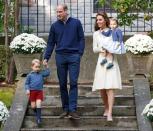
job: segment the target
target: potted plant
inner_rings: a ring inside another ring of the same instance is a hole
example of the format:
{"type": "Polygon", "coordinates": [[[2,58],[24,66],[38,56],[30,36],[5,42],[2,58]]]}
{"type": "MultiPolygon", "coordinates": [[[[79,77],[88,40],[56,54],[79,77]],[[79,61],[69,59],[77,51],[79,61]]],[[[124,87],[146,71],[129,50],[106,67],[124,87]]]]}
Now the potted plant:
{"type": "Polygon", "coordinates": [[[17,77],[24,75],[22,74],[27,74],[31,69],[30,70],[31,64],[32,59],[37,58],[37,59],[41,59],[42,53],[43,52],[45,47],[46,47],[46,43],[43,39],[38,37],[33,34],[32,34],[23,33],[15,37],[11,43],[10,42],[10,46],[9,46],[13,53],[13,55],[15,63],[17,70],[17,77]]]}
{"type": "Polygon", "coordinates": [[[129,69],[130,74],[133,78],[133,76],[139,74],[143,74],[147,76],[148,77],[150,76],[150,72],[152,68],[153,70],[153,54],[152,56],[153,50],[153,40],[150,36],[143,34],[135,34],[135,35],[129,38],[125,43],[125,47],[128,53],[127,52],[127,57],[129,69]]]}
{"type": "Polygon", "coordinates": [[[7,108],[3,102],[1,100],[0,103],[0,126],[1,128],[9,116],[9,112],[7,108]]]}
{"type": "Polygon", "coordinates": [[[153,99],[151,100],[150,101],[145,107],[142,113],[143,116],[150,121],[153,122],[153,99]]]}

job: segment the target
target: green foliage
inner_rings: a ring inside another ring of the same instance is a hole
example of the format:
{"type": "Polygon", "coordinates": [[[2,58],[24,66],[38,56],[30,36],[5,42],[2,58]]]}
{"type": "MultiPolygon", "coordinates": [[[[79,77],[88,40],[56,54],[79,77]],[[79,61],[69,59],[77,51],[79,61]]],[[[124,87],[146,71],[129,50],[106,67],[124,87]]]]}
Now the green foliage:
{"type": "Polygon", "coordinates": [[[15,4],[15,0],[10,0],[9,7],[9,13],[8,26],[8,30],[11,35],[14,31],[14,16],[15,8],[14,10],[15,5],[13,4],[15,4]]]}
{"type": "Polygon", "coordinates": [[[104,6],[105,2],[105,0],[99,0],[98,2],[99,6],[104,6]]]}
{"type": "Polygon", "coordinates": [[[0,0],[0,32],[4,31],[3,30],[3,24],[4,24],[3,22],[4,18],[3,20],[4,12],[4,5],[3,0],[0,0]]]}
{"type": "MultiPolygon", "coordinates": [[[[8,11],[9,15],[8,13],[9,16],[8,19],[9,17],[8,22],[8,27],[9,33],[15,32],[14,31],[14,8],[15,0],[10,0],[10,3],[8,3],[9,9],[9,13],[8,11]]],[[[4,0],[0,0],[0,33],[4,32],[4,12],[5,8],[4,10],[5,6],[4,0]]]]}
{"type": "Polygon", "coordinates": [[[153,91],[151,91],[151,96],[153,99],[153,91]]]}
{"type": "Polygon", "coordinates": [[[30,25],[29,27],[27,26],[20,25],[19,27],[19,31],[22,32],[26,33],[31,34],[35,31],[34,30],[30,25]]]}
{"type": "Polygon", "coordinates": [[[6,63],[6,53],[5,46],[0,46],[0,81],[4,80],[5,79],[5,75],[6,63]]]}
{"type": "MultiPolygon", "coordinates": [[[[118,19],[121,26],[124,25],[130,26],[133,22],[134,19],[135,21],[138,17],[138,13],[140,12],[144,12],[145,13],[144,18],[144,20],[150,20],[152,17],[152,15],[147,12],[152,12],[153,10],[153,2],[150,2],[149,4],[148,0],[112,0],[112,3],[110,3],[112,8],[117,11],[118,14],[117,19],[118,19]]],[[[99,3],[102,7],[105,3],[105,0],[99,0],[99,3]]]]}
{"type": "Polygon", "coordinates": [[[8,107],[6,108],[10,108],[13,98],[15,90],[14,88],[2,87],[0,89],[0,95],[1,93],[0,97],[0,101],[4,102],[4,104],[8,107]]]}

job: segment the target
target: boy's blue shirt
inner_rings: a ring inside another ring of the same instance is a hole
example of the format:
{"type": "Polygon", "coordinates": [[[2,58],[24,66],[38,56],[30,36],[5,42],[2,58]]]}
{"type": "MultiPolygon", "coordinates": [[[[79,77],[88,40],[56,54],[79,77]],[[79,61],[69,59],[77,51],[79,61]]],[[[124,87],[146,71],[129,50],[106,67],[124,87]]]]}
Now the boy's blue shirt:
{"type": "Polygon", "coordinates": [[[31,71],[27,76],[25,83],[25,89],[28,90],[42,90],[43,88],[44,81],[44,77],[46,77],[50,75],[50,71],[49,68],[46,69],[39,72],[37,72],[31,71]]]}
{"type": "Polygon", "coordinates": [[[58,20],[54,23],[52,25],[50,29],[50,31],[47,46],[46,51],[44,57],[44,59],[49,59],[52,53],[55,46],[56,44],[56,50],[55,48],[56,53],[61,54],[65,53],[74,54],[78,54],[83,55],[85,46],[85,41],[83,29],[80,21],[77,19],[71,17],[70,16],[66,22],[67,23],[61,22],[63,21],[58,20]]]}

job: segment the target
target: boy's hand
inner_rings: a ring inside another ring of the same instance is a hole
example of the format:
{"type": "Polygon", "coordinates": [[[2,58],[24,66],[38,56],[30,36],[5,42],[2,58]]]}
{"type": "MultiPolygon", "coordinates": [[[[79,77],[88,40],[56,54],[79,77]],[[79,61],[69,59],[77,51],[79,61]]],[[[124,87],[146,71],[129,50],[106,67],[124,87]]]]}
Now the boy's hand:
{"type": "Polygon", "coordinates": [[[47,69],[48,67],[48,63],[44,65],[47,69]]]}
{"type": "Polygon", "coordinates": [[[47,59],[44,59],[43,62],[44,67],[45,66],[48,65],[47,59]]]}
{"type": "Polygon", "coordinates": [[[29,96],[30,95],[30,91],[28,90],[26,90],[26,94],[29,96]]]}
{"type": "Polygon", "coordinates": [[[48,67],[48,63],[46,59],[44,59],[43,64],[47,69],[48,67]]]}

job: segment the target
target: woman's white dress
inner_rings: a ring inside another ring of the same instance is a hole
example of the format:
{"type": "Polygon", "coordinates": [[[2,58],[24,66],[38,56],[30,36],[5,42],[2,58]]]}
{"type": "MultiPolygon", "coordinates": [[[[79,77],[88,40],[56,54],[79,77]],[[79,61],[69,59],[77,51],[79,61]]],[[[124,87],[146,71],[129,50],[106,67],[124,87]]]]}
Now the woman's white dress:
{"type": "Polygon", "coordinates": [[[110,41],[111,43],[112,39],[112,36],[108,37],[107,37],[103,35],[102,35],[100,31],[96,31],[95,33],[94,31],[93,38],[93,49],[94,53],[99,53],[99,55],[96,67],[94,80],[93,83],[92,91],[94,91],[102,89],[122,89],[121,80],[120,70],[118,64],[115,54],[114,56],[114,60],[113,62],[114,66],[110,69],[106,69],[107,62],[103,67],[101,64],[100,64],[102,60],[103,58],[104,60],[103,54],[101,53],[103,50],[102,45],[105,44],[110,41]]]}

